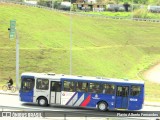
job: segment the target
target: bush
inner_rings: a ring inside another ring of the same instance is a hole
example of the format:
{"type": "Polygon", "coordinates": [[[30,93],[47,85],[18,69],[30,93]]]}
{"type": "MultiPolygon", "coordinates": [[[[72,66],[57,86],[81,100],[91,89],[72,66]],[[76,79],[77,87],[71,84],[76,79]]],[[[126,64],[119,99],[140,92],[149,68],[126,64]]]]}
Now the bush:
{"type": "Polygon", "coordinates": [[[133,6],[133,10],[140,9],[141,7],[141,5],[139,4],[134,4],[133,6]]]}
{"type": "Polygon", "coordinates": [[[52,7],[52,2],[50,1],[38,0],[40,1],[36,3],[39,5],[48,7],[52,7]]]}
{"type": "Polygon", "coordinates": [[[72,5],[71,10],[74,11],[78,11],[77,5],[72,5]]]}
{"type": "Polygon", "coordinates": [[[61,3],[57,1],[54,2],[54,7],[55,9],[59,9],[60,7],[60,5],[61,3]]]}
{"type": "Polygon", "coordinates": [[[133,12],[133,17],[136,18],[149,18],[148,13],[149,12],[145,9],[138,9],[133,12]]]}

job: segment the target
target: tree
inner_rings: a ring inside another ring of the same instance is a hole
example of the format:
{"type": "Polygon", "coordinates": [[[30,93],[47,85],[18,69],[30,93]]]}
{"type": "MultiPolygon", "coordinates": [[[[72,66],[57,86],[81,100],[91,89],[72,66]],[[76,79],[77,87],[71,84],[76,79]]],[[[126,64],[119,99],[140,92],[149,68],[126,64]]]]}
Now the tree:
{"type": "Polygon", "coordinates": [[[160,0],[148,0],[148,2],[149,4],[160,5],[160,0]]]}
{"type": "Polygon", "coordinates": [[[133,0],[134,3],[139,4],[144,4],[148,3],[148,0],[133,0]]]}

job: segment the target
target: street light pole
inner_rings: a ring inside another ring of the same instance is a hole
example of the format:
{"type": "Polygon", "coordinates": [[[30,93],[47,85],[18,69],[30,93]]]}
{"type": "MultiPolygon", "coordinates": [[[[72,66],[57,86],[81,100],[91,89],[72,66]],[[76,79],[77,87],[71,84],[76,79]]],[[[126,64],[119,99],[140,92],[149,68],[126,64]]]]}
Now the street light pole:
{"type": "Polygon", "coordinates": [[[19,39],[18,32],[16,28],[16,20],[10,20],[10,28],[8,28],[9,32],[9,37],[10,39],[14,39],[16,35],[16,88],[19,89],[19,39]]]}
{"type": "MultiPolygon", "coordinates": [[[[70,76],[72,73],[72,19],[71,6],[70,7],[70,76]]],[[[71,2],[71,0],[70,0],[70,4],[71,2]]]]}

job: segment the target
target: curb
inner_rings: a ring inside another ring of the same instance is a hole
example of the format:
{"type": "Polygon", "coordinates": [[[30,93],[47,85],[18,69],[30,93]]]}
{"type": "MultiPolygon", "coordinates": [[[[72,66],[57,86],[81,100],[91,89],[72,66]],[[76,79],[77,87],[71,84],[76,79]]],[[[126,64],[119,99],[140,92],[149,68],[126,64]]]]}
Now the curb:
{"type": "Polygon", "coordinates": [[[0,91],[0,94],[13,95],[19,95],[19,93],[17,92],[13,93],[9,92],[6,92],[0,91]]]}
{"type": "Polygon", "coordinates": [[[152,103],[144,103],[145,106],[151,106],[160,107],[160,103],[156,103],[152,102],[154,103],[150,102],[152,103]]]}

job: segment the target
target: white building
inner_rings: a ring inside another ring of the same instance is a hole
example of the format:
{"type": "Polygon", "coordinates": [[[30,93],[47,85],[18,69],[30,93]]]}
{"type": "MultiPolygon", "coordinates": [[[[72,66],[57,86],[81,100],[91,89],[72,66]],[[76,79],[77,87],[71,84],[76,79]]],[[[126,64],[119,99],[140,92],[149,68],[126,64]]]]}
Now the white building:
{"type": "Polygon", "coordinates": [[[87,3],[97,3],[97,1],[95,0],[83,0],[87,3]]]}
{"type": "Polygon", "coordinates": [[[147,11],[154,12],[160,12],[160,6],[151,6],[149,5],[147,9],[149,10],[147,11]]]}
{"type": "Polygon", "coordinates": [[[37,1],[30,1],[24,0],[24,1],[26,4],[37,5],[37,1]]]}

